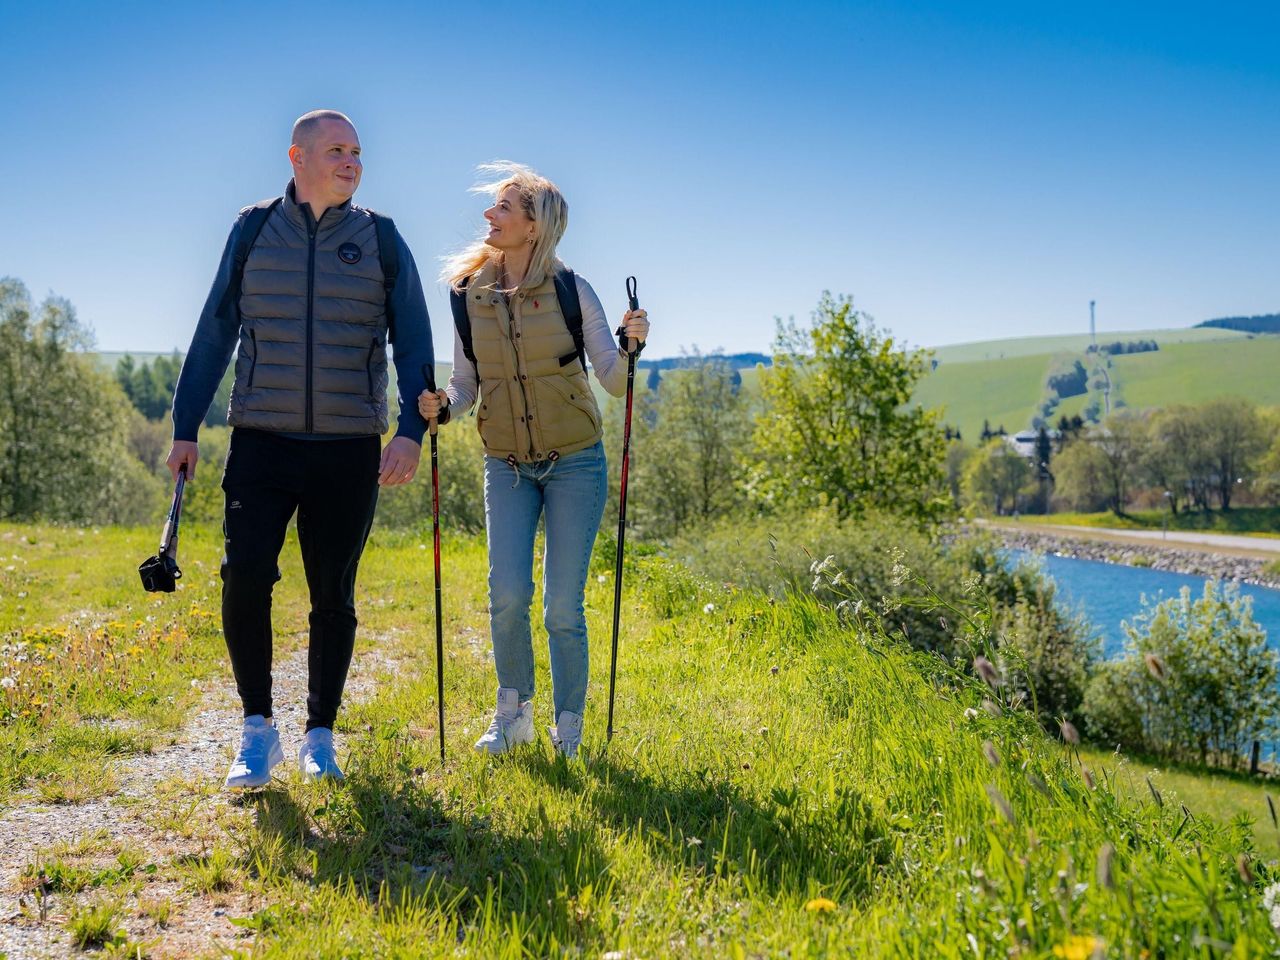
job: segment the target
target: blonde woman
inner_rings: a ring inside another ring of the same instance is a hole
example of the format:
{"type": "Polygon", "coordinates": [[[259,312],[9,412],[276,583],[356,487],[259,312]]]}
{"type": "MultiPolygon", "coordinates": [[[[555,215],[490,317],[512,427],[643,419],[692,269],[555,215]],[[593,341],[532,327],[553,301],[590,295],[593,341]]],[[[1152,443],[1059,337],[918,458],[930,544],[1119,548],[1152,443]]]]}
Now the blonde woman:
{"type": "MultiPolygon", "coordinates": [[[[608,491],[600,415],[583,361],[588,358],[599,384],[616,397],[625,393],[627,360],[589,283],[566,269],[555,253],[567,225],[568,206],[556,185],[525,166],[504,162],[481,166],[481,173],[497,178],[474,189],[494,198],[484,215],[488,233],[448,261],[442,277],[449,283],[455,321],[454,367],[446,389],[419,395],[420,415],[444,425],[479,402],[475,417],[485,451],[484,489],[490,570],[489,581],[490,622],[498,685],[497,706],[491,725],[475,744],[476,751],[498,754],[534,739],[533,708],[535,682],[530,620],[535,535],[540,517],[545,517],[546,536],[543,593],[544,621],[549,637],[554,727],[550,731],[555,748],[572,759],[581,743],[588,673],[588,642],[583,603],[588,564],[608,491]],[[575,336],[574,314],[580,314],[580,336],[575,336]]],[[[641,346],[650,330],[645,310],[625,312],[617,334],[641,346]]]]}

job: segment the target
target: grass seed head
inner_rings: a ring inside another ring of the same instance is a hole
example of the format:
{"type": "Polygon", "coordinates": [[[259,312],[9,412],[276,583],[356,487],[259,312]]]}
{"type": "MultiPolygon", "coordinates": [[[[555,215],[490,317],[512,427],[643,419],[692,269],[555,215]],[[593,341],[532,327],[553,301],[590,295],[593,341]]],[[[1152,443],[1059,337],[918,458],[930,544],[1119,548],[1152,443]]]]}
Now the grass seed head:
{"type": "Polygon", "coordinates": [[[1016,825],[1016,818],[1012,806],[1000,790],[993,784],[988,784],[985,789],[990,799],[1000,813],[1010,825],[1016,825]]]}
{"type": "Polygon", "coordinates": [[[1112,843],[1106,841],[1099,850],[1097,862],[1097,875],[1099,884],[1106,889],[1110,890],[1114,889],[1113,865],[1115,849],[1112,843]]]}
{"type": "Polygon", "coordinates": [[[1093,776],[1088,767],[1081,765],[1081,772],[1082,778],[1087,788],[1091,791],[1096,790],[1096,784],[1093,776]]]}
{"type": "Polygon", "coordinates": [[[1167,672],[1164,664],[1161,658],[1151,652],[1144,654],[1144,661],[1147,669],[1151,676],[1158,680],[1163,682],[1167,676],[1167,672]]]}
{"type": "Polygon", "coordinates": [[[1076,727],[1068,720],[1064,718],[1060,722],[1060,731],[1063,739],[1067,744],[1075,746],[1080,743],[1079,733],[1076,727]]]}
{"type": "Polygon", "coordinates": [[[982,703],[982,709],[995,719],[1001,717],[1003,712],[1000,706],[991,699],[984,699],[982,703]]]}
{"type": "Polygon", "coordinates": [[[1243,883],[1247,886],[1251,887],[1255,885],[1256,879],[1251,867],[1250,861],[1247,854],[1242,853],[1237,856],[1236,861],[1237,871],[1243,883]]]}
{"type": "Polygon", "coordinates": [[[989,659],[984,656],[978,655],[973,662],[973,667],[976,674],[989,686],[993,689],[997,688],[1000,684],[1000,678],[996,669],[989,659]]]}
{"type": "Polygon", "coordinates": [[[991,740],[985,740],[982,745],[982,749],[983,753],[990,765],[994,768],[1000,767],[1000,756],[995,746],[991,740]]]}

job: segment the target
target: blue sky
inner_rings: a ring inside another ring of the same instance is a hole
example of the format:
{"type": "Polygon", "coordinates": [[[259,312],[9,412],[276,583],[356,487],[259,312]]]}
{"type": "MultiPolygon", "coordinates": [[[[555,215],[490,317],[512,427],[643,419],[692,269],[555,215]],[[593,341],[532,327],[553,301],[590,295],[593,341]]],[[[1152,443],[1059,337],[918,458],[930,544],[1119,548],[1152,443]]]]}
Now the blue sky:
{"type": "MultiPolygon", "coordinates": [[[[654,321],[651,356],[675,355],[683,349],[768,350],[777,316],[807,317],[823,290],[844,293],[905,341],[922,345],[1086,329],[1091,298],[1103,331],[1189,325],[1212,316],[1280,311],[1280,4],[799,3],[482,4],[121,3],[0,3],[0,97],[8,135],[6,214],[0,236],[0,273],[70,298],[105,349],[185,349],[235,211],[284,187],[291,120],[316,106],[343,109],[357,121],[367,162],[358,201],[394,216],[426,276],[478,230],[483,202],[468,192],[477,162],[503,157],[528,162],[561,184],[571,208],[563,258],[593,283],[612,315],[625,310],[624,277],[634,273],[654,321]]],[[[443,287],[428,284],[437,348],[448,356],[452,339],[443,287]]]]}

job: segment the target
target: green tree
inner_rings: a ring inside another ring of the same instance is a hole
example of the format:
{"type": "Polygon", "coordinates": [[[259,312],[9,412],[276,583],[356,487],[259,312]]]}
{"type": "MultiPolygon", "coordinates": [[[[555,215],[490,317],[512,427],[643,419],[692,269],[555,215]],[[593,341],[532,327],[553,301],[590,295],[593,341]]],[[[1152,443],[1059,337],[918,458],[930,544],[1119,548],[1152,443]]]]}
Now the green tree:
{"type": "Polygon", "coordinates": [[[1090,511],[1101,509],[1107,502],[1106,462],[1103,456],[1088,437],[1082,437],[1066,444],[1055,459],[1056,493],[1072,510],[1090,511]]]}
{"type": "Polygon", "coordinates": [[[97,369],[81,351],[91,346],[91,336],[66,300],[50,297],[36,308],[24,284],[11,278],[0,279],[0,518],[25,520],[39,518],[85,522],[135,522],[148,517],[156,505],[160,484],[131,453],[128,446],[130,413],[127,401],[113,378],[97,369]]]}
{"type": "Polygon", "coordinates": [[[1141,419],[1130,412],[1117,412],[1108,416],[1100,428],[1090,433],[1090,439],[1100,456],[1098,461],[1107,492],[1108,506],[1118,516],[1123,516],[1133,482],[1137,476],[1144,449],[1145,427],[1141,419]]]}
{"type": "Polygon", "coordinates": [[[750,494],[771,507],[833,505],[842,517],[857,516],[871,509],[898,513],[923,523],[939,519],[951,510],[944,471],[945,444],[939,412],[913,405],[911,396],[929,361],[926,352],[906,350],[854,308],[851,299],[823,294],[810,327],[801,330],[792,322],[779,322],[772,367],[761,374],[764,411],[757,417],[753,440],[757,465],[750,478],[750,494]]]}
{"type": "Polygon", "coordinates": [[[1035,477],[1030,465],[1006,440],[997,437],[990,440],[970,459],[965,471],[964,485],[967,502],[1001,515],[1013,512],[1017,506],[1017,498],[1035,477]]]}
{"type": "Polygon", "coordinates": [[[1199,411],[1208,459],[1212,466],[1213,483],[1223,511],[1229,511],[1236,486],[1250,478],[1258,468],[1267,448],[1267,439],[1264,422],[1255,403],[1238,397],[1225,397],[1212,400],[1200,407],[1199,411]]]}
{"type": "Polygon", "coordinates": [[[751,413],[746,396],[735,385],[734,371],[722,357],[693,354],[693,362],[667,372],[658,391],[646,391],[639,397],[633,423],[631,476],[635,485],[629,489],[629,511],[640,534],[664,539],[688,526],[715,519],[739,507],[743,500],[738,464],[751,436],[751,413]]]}

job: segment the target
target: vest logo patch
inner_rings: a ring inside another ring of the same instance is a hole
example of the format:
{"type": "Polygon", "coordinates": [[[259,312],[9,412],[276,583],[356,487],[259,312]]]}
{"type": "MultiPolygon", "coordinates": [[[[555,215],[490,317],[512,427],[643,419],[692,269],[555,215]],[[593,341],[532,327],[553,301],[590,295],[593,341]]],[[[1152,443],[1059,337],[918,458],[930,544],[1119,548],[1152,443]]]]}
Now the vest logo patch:
{"type": "Polygon", "coordinates": [[[337,251],[339,257],[344,263],[351,264],[357,264],[362,258],[362,252],[359,246],[352,242],[346,242],[339,246],[337,251]]]}

